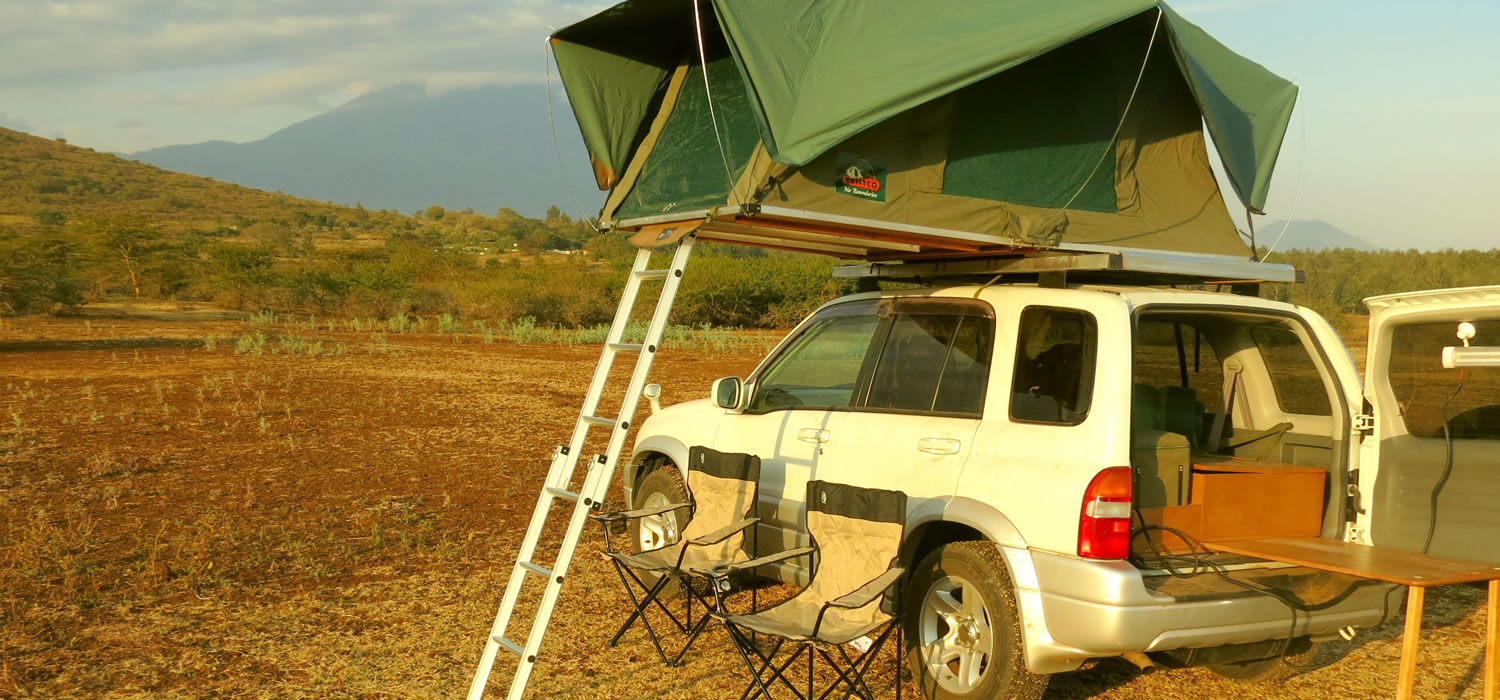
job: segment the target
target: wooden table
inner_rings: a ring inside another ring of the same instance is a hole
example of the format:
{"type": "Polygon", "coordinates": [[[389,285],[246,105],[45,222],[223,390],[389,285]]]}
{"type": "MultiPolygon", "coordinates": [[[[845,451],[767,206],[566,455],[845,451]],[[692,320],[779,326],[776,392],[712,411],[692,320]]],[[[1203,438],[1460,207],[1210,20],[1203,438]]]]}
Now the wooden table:
{"type": "Polygon", "coordinates": [[[1500,700],[1500,565],[1435,556],[1395,549],[1317,538],[1289,538],[1210,542],[1203,543],[1207,549],[1286,563],[1346,575],[1409,586],[1397,694],[1398,700],[1411,699],[1416,672],[1422,610],[1427,587],[1484,581],[1488,582],[1486,649],[1483,676],[1484,700],[1500,700]]]}

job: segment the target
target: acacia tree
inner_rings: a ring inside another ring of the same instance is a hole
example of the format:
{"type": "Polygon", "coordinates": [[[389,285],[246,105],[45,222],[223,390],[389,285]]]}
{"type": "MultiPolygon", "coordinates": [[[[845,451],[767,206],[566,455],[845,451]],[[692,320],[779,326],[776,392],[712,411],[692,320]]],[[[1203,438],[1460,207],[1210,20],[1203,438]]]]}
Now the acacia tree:
{"type": "Polygon", "coordinates": [[[135,297],[140,298],[142,294],[142,272],[164,247],[159,234],[149,223],[135,217],[122,216],[84,221],[77,227],[107,262],[107,266],[116,268],[123,273],[135,297]]]}

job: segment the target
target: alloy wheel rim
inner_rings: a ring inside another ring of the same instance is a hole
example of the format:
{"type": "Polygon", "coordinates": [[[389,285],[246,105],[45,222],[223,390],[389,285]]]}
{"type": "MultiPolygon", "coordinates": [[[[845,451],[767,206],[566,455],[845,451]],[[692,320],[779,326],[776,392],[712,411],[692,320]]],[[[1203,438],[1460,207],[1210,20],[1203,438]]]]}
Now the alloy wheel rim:
{"type": "MultiPolygon", "coordinates": [[[[676,543],[680,533],[676,509],[661,514],[642,517],[639,522],[637,552],[651,551],[676,543]]],[[[645,500],[641,507],[646,508],[658,508],[672,504],[665,493],[652,493],[645,500]]]]}
{"type": "Polygon", "coordinates": [[[919,647],[923,662],[940,687],[950,692],[960,694],[968,693],[979,686],[989,668],[994,649],[994,638],[991,614],[977,586],[962,577],[949,575],[936,580],[929,589],[921,605],[919,647]]]}

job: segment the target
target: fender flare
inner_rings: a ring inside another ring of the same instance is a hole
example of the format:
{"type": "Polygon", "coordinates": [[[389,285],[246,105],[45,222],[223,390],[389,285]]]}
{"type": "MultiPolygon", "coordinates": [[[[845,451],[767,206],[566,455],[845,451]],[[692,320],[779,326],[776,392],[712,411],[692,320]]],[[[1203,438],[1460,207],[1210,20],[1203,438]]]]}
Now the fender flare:
{"type": "Polygon", "coordinates": [[[649,453],[664,454],[679,469],[685,481],[687,477],[685,464],[688,464],[688,447],[675,438],[665,435],[653,435],[642,438],[636,443],[629,463],[625,465],[625,471],[622,483],[626,504],[633,504],[633,490],[639,480],[641,468],[641,457],[649,453]]]}
{"type": "MultiPolygon", "coordinates": [[[[1011,520],[991,506],[980,501],[961,496],[949,498],[924,499],[908,515],[906,528],[908,533],[907,542],[903,544],[903,550],[916,546],[918,538],[909,536],[936,522],[952,522],[972,528],[982,534],[986,539],[1000,546],[1023,549],[1027,547],[1025,540],[1011,520]]],[[[915,553],[904,550],[903,554],[910,555],[915,553]]]]}

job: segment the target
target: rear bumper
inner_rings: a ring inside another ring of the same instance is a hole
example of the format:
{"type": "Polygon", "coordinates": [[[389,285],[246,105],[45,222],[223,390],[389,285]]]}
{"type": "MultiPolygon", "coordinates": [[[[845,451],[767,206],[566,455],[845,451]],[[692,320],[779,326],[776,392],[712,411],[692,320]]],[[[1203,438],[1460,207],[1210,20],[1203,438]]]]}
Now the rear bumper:
{"type": "MultiPolygon", "coordinates": [[[[1002,548],[1016,583],[1027,640],[1027,664],[1034,672],[1045,673],[1072,670],[1089,657],[1113,656],[1130,651],[1156,651],[1257,642],[1286,637],[1292,628],[1292,615],[1287,606],[1267,596],[1251,594],[1204,600],[1182,601],[1149,591],[1140,572],[1127,562],[1099,562],[1022,549],[1002,548]]],[[[1296,635],[1329,636],[1344,627],[1370,627],[1382,622],[1399,608],[1400,586],[1374,583],[1353,588],[1341,601],[1317,612],[1297,614],[1296,635]]]]}

